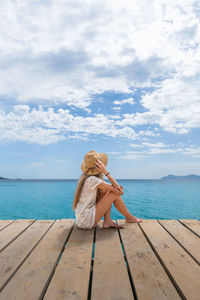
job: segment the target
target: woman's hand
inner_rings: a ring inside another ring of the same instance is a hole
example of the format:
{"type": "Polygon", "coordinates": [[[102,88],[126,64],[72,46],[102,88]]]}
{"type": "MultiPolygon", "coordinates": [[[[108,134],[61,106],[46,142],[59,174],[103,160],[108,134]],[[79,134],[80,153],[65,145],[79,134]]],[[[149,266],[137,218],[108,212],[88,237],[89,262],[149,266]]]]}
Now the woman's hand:
{"type": "Polygon", "coordinates": [[[103,181],[103,182],[100,183],[97,187],[97,188],[105,194],[109,191],[114,193],[118,195],[123,195],[124,193],[122,188],[121,186],[121,190],[116,188],[114,188],[114,186],[103,181]]]}
{"type": "Polygon", "coordinates": [[[115,187],[113,184],[113,188],[114,187],[116,191],[123,192],[123,186],[119,185],[115,185],[115,187]]]}
{"type": "Polygon", "coordinates": [[[117,186],[119,187],[114,187],[115,191],[115,193],[119,195],[123,195],[124,194],[123,187],[121,186],[117,186]]]}
{"type": "MultiPolygon", "coordinates": [[[[112,186],[116,194],[117,193],[118,195],[122,195],[124,194],[123,187],[117,183],[111,175],[110,174],[109,178],[108,178],[111,183],[112,186]]],[[[102,161],[98,160],[95,163],[96,166],[95,167],[98,171],[104,174],[107,174],[108,172],[106,168],[106,167],[102,161]]]]}
{"type": "Polygon", "coordinates": [[[123,190],[123,186],[116,184],[118,185],[113,185],[114,187],[115,188],[119,190],[123,190]]]}
{"type": "Polygon", "coordinates": [[[100,172],[104,174],[107,174],[108,172],[106,168],[106,167],[102,161],[98,160],[95,162],[96,168],[99,172],[100,172]]]}

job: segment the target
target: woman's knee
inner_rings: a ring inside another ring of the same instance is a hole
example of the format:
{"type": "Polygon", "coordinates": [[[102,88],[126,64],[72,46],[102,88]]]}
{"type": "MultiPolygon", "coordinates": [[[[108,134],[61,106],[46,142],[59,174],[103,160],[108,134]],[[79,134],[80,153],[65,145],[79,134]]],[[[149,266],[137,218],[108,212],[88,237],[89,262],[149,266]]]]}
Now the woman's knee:
{"type": "Polygon", "coordinates": [[[113,192],[111,191],[106,191],[106,193],[104,195],[100,200],[104,200],[105,201],[106,199],[106,203],[108,201],[112,203],[113,201],[114,203],[115,199],[117,199],[118,196],[113,192]]]}
{"type": "Polygon", "coordinates": [[[111,191],[108,191],[107,197],[108,195],[109,199],[113,200],[111,201],[114,202],[119,196],[115,193],[111,191]]]}
{"type": "Polygon", "coordinates": [[[106,196],[106,197],[111,195],[114,194],[112,191],[106,191],[103,195],[103,197],[102,198],[106,196]]]}
{"type": "Polygon", "coordinates": [[[107,201],[105,202],[110,201],[112,204],[119,196],[114,193],[115,192],[110,191],[106,191],[106,193],[104,195],[100,200],[106,199],[107,201]]]}

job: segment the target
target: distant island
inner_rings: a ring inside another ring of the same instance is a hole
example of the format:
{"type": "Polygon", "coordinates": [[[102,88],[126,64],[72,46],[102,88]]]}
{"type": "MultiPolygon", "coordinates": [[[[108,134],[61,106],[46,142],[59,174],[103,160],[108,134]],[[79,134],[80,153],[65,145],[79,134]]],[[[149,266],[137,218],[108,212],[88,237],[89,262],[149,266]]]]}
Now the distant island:
{"type": "Polygon", "coordinates": [[[182,176],[178,176],[170,174],[171,175],[166,176],[161,178],[161,180],[169,180],[184,179],[200,179],[200,175],[190,174],[191,175],[182,176]]]}
{"type": "Polygon", "coordinates": [[[21,180],[21,178],[12,179],[1,177],[0,176],[0,180],[21,180]]]}
{"type": "Polygon", "coordinates": [[[0,180],[8,180],[8,178],[0,177],[0,180]]]}

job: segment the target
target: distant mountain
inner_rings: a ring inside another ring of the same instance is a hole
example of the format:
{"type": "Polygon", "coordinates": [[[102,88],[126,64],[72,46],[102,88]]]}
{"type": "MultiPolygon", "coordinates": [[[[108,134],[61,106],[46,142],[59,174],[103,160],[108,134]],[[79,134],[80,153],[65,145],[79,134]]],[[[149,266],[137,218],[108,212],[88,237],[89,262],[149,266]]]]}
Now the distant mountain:
{"type": "Polygon", "coordinates": [[[0,180],[8,180],[8,178],[6,178],[0,177],[0,180]]]}
{"type": "Polygon", "coordinates": [[[10,181],[15,180],[13,181],[19,180],[23,180],[21,178],[17,178],[13,179],[8,178],[0,177],[0,180],[12,180],[10,181]]]}
{"type": "Polygon", "coordinates": [[[161,180],[169,180],[184,179],[200,179],[200,176],[198,175],[192,174],[184,176],[176,176],[171,174],[167,176],[161,178],[161,180]]]}

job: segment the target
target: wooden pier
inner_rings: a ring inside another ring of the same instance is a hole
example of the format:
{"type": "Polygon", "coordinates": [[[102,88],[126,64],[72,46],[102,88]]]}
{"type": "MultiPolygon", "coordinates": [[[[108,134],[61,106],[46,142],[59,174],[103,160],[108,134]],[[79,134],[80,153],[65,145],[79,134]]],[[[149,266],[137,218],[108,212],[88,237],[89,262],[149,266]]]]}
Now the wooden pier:
{"type": "Polygon", "coordinates": [[[139,224],[124,224],[124,220],[115,220],[119,224],[124,225],[124,229],[102,229],[102,219],[93,230],[78,229],[74,219],[40,220],[19,219],[17,220],[0,220],[0,300],[27,300],[38,299],[53,300],[66,299],[121,300],[137,299],[146,300],[174,300],[179,299],[196,300],[200,299],[200,221],[192,219],[170,220],[155,220],[145,219],[139,224]]]}

